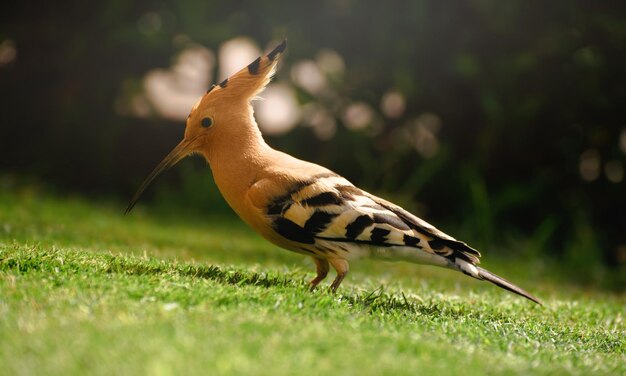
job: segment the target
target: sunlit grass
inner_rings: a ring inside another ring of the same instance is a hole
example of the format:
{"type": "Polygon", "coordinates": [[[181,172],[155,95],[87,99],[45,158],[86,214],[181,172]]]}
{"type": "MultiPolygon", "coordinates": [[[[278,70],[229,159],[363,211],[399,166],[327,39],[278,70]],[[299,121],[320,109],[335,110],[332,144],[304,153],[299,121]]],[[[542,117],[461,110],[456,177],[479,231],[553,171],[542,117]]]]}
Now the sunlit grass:
{"type": "Polygon", "coordinates": [[[542,308],[494,287],[444,270],[414,265],[366,262],[356,264],[336,296],[323,289],[310,294],[305,283],[313,274],[312,263],[295,254],[280,250],[256,236],[233,217],[185,217],[182,213],[154,215],[141,209],[124,218],[122,204],[91,204],[79,199],[56,199],[34,195],[2,193],[0,197],[0,363],[5,374],[271,374],[434,374],[496,374],[622,374],[626,372],[625,297],[561,285],[548,278],[539,281],[531,274],[525,276],[517,265],[510,273],[502,259],[493,264],[494,271],[506,275],[545,300],[542,308]]]}

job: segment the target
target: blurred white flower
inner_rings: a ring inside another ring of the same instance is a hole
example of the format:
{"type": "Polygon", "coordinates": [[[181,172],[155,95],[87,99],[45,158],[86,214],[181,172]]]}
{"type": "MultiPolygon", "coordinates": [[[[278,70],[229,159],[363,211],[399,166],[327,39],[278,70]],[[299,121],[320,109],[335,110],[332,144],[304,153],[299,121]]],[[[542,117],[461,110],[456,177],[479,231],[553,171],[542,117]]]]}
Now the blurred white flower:
{"type": "Polygon", "coordinates": [[[404,96],[400,93],[392,90],[387,92],[382,96],[381,101],[381,110],[383,114],[389,118],[393,119],[397,119],[403,115],[405,110],[406,104],[404,96]]]}
{"type": "Polygon", "coordinates": [[[291,69],[291,78],[294,83],[313,94],[319,94],[327,85],[326,79],[319,68],[316,62],[312,60],[301,60],[293,65],[291,69]]]}
{"type": "Polygon", "coordinates": [[[588,149],[580,155],[579,167],[579,171],[582,178],[586,181],[590,182],[595,180],[599,177],[600,173],[601,167],[600,155],[598,151],[594,149],[588,149]]]}
{"type": "Polygon", "coordinates": [[[605,165],[605,172],[606,176],[609,181],[614,183],[618,183],[622,181],[624,177],[624,170],[622,162],[618,160],[610,160],[605,165]]]}
{"type": "MultiPolygon", "coordinates": [[[[185,50],[179,55],[176,62],[171,69],[156,69],[148,72],[143,82],[145,95],[159,115],[172,120],[185,120],[193,105],[206,90],[209,84],[215,58],[212,52],[205,48],[196,46],[185,50]]],[[[139,108],[135,108],[131,102],[132,113],[139,116],[146,116],[145,111],[139,108]]]]}
{"type": "Polygon", "coordinates": [[[329,49],[322,49],[316,54],[316,58],[317,64],[322,72],[329,75],[337,75],[342,74],[345,70],[345,64],[342,57],[336,52],[329,49]]]}
{"type": "Polygon", "coordinates": [[[0,45],[0,67],[8,64],[12,62],[16,59],[17,55],[17,51],[15,42],[10,39],[5,39],[0,45]]]}
{"type": "Polygon", "coordinates": [[[302,112],[304,120],[304,125],[312,127],[313,131],[317,138],[323,140],[327,140],[333,137],[336,132],[336,120],[332,113],[325,108],[314,103],[310,103],[302,107],[302,112]]]}
{"type": "Polygon", "coordinates": [[[268,86],[262,95],[263,100],[254,102],[255,114],[261,129],[265,134],[275,135],[285,133],[292,129],[298,122],[300,118],[300,109],[296,100],[293,89],[287,83],[276,83],[268,86]]]}
{"type": "Polygon", "coordinates": [[[261,53],[254,41],[246,37],[237,37],[223,43],[219,48],[218,54],[219,68],[219,74],[216,80],[217,83],[230,76],[249,64],[257,58],[261,53]]]}
{"type": "Polygon", "coordinates": [[[437,115],[430,113],[426,113],[419,116],[413,123],[413,146],[420,154],[426,158],[431,158],[435,156],[439,150],[439,143],[437,135],[441,126],[441,120],[437,115]]]}
{"type": "Polygon", "coordinates": [[[343,120],[347,128],[354,130],[358,130],[366,128],[372,122],[374,115],[373,111],[370,106],[363,102],[354,102],[346,107],[343,114],[343,120]]]}

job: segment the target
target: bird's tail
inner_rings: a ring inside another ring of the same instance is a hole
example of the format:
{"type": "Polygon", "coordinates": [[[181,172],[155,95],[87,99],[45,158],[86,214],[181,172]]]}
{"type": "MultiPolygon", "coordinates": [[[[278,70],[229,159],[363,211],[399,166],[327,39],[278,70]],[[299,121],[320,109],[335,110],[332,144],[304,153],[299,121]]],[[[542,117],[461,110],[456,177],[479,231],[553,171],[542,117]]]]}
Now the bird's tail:
{"type": "Polygon", "coordinates": [[[497,286],[524,297],[540,305],[544,305],[540,300],[521,288],[491,272],[476,265],[469,259],[460,257],[460,253],[457,253],[453,263],[449,264],[449,267],[454,268],[469,276],[480,280],[484,280],[492,283],[497,286]]]}
{"type": "Polygon", "coordinates": [[[488,281],[502,288],[517,294],[526,298],[540,305],[544,304],[537,298],[532,295],[521,288],[506,280],[494,274],[489,271],[477,266],[474,266],[478,272],[478,276],[474,276],[475,278],[488,281]]]}

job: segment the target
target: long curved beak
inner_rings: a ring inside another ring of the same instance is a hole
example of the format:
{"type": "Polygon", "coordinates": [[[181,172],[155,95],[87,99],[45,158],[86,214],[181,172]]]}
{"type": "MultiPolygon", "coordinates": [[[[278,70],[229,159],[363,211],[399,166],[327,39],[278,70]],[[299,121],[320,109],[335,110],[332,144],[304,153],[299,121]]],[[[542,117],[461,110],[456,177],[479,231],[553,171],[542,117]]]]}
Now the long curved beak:
{"type": "Polygon", "coordinates": [[[161,173],[174,165],[182,159],[189,155],[191,151],[192,141],[182,140],[154,169],[145,179],[136,192],[130,201],[124,213],[128,214],[132,209],[143,193],[153,180],[161,174],[161,173]]]}

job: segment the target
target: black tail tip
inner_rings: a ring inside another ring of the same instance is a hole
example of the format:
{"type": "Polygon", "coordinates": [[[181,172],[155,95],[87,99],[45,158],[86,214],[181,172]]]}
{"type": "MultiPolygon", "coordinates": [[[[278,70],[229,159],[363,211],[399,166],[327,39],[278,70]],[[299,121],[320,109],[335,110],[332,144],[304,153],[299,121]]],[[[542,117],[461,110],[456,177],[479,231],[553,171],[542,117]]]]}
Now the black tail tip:
{"type": "Polygon", "coordinates": [[[504,279],[485,269],[478,267],[475,268],[478,269],[480,277],[479,279],[483,278],[482,279],[490,282],[497,286],[514,293],[519,295],[543,307],[542,301],[526,291],[512,283],[504,279]]]}
{"type": "Polygon", "coordinates": [[[270,53],[266,54],[270,61],[271,61],[275,60],[278,55],[284,52],[287,46],[287,39],[285,39],[275,48],[270,53]]]}

